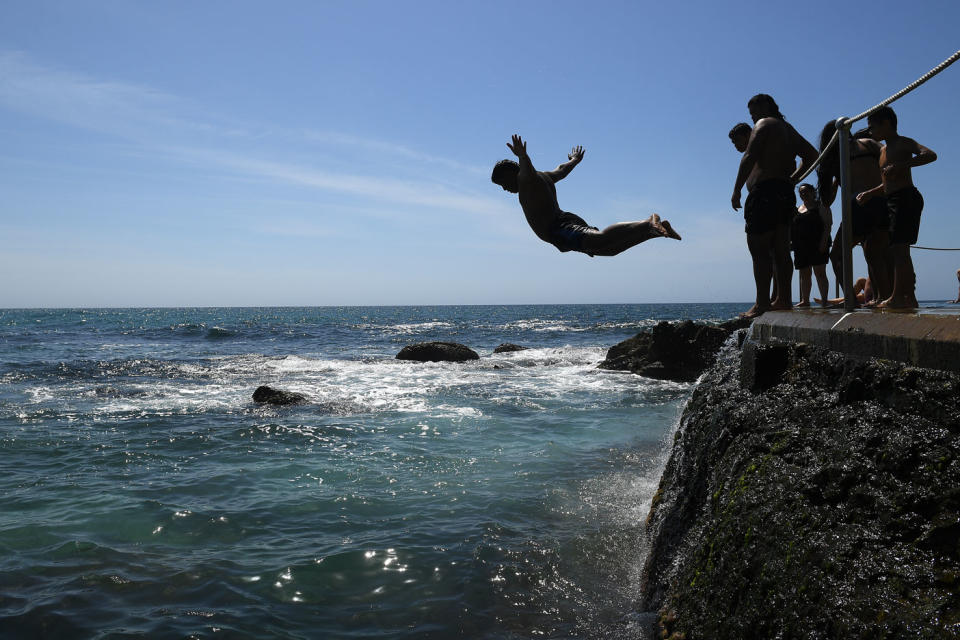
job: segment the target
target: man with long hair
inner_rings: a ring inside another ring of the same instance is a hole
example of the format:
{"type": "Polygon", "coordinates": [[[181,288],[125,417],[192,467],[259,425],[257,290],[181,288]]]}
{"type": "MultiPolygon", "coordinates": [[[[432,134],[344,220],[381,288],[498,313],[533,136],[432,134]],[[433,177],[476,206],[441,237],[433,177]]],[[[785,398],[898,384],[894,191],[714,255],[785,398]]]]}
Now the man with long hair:
{"type": "Polygon", "coordinates": [[[752,260],[756,291],[755,305],[742,315],[746,317],[755,317],[769,310],[788,310],[793,308],[791,289],[793,265],[790,255],[790,225],[795,211],[796,197],[794,190],[796,180],[817,158],[817,152],[784,118],[773,98],[766,94],[757,94],[748,101],[748,109],[755,124],[740,164],[731,201],[734,210],[740,210],[741,189],[746,185],[749,192],[744,208],[745,230],[752,260]],[[771,251],[774,257],[774,276],[777,282],[777,298],[770,301],[771,251]],[[795,158],[801,157],[801,166],[797,168],[795,158]]]}

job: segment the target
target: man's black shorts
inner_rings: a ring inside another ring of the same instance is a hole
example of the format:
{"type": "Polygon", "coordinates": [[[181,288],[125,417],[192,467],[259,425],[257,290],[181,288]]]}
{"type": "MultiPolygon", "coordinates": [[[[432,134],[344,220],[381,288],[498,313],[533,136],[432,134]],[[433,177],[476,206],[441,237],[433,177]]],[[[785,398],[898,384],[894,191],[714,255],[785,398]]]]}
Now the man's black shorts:
{"type": "Polygon", "coordinates": [[[747,234],[758,234],[765,233],[775,230],[778,226],[790,224],[796,209],[796,197],[793,183],[787,180],[775,179],[769,179],[756,184],[750,191],[744,204],[745,230],[747,234]]]}
{"type": "Polygon", "coordinates": [[[551,235],[551,242],[560,252],[575,251],[583,252],[583,238],[586,231],[599,231],[598,227],[593,227],[580,217],[570,212],[561,212],[554,225],[551,235]]]}
{"type": "Polygon", "coordinates": [[[918,237],[920,219],[924,203],[922,194],[912,185],[887,195],[887,205],[890,215],[890,244],[916,244],[918,237]]]}

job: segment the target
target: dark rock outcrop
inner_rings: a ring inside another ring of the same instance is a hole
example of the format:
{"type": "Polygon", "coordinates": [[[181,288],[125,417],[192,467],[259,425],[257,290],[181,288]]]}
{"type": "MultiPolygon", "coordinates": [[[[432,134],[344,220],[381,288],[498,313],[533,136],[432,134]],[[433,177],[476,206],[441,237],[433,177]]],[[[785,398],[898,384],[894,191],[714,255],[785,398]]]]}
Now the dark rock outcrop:
{"type": "Polygon", "coordinates": [[[397,355],[395,359],[423,362],[461,362],[479,359],[479,355],[470,348],[458,343],[444,342],[428,342],[405,346],[397,355]]]}
{"type": "Polygon", "coordinates": [[[717,351],[726,339],[734,330],[749,326],[751,320],[737,319],[718,325],[711,325],[692,321],[674,322],[660,322],[649,331],[643,332],[610,348],[605,360],[598,366],[602,369],[628,371],[651,378],[688,382],[695,381],[715,360],[717,351]]]}
{"type": "Polygon", "coordinates": [[[643,573],[642,608],[659,612],[662,637],[698,639],[785,638],[960,638],[960,377],[953,373],[913,368],[888,361],[854,361],[836,353],[802,344],[758,345],[747,342],[743,360],[732,344],[705,376],[686,407],[646,525],[650,548],[643,573]]]}
{"type": "Polygon", "coordinates": [[[302,404],[308,402],[307,396],[299,393],[285,391],[262,385],[257,388],[252,395],[255,402],[276,405],[283,405],[302,404]]]}
{"type": "Polygon", "coordinates": [[[527,347],[525,347],[510,343],[503,343],[496,347],[493,351],[493,353],[499,353],[514,352],[518,351],[527,350],[527,347]]]}

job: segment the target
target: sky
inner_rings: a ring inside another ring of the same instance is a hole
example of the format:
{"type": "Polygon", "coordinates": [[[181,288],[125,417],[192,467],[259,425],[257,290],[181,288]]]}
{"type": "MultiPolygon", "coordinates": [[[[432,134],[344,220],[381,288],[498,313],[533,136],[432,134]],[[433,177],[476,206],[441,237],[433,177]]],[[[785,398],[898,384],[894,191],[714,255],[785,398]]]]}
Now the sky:
{"type": "MultiPolygon", "coordinates": [[[[225,1],[33,0],[0,5],[0,307],[271,306],[703,302],[752,301],[754,286],[741,215],[729,205],[739,159],[726,134],[738,121],[750,121],[745,102],[759,91],[773,95],[787,119],[814,145],[825,121],[862,112],[916,79],[959,49],[960,3],[848,2],[549,2],[225,1]],[[515,198],[490,182],[490,168],[500,158],[512,157],[505,143],[520,133],[538,170],[556,168],[575,144],[585,148],[584,161],[557,186],[560,205],[599,227],[660,213],[683,235],[683,242],[655,238],[611,259],[563,252],[535,238],[515,198]]],[[[960,226],[955,187],[960,170],[959,63],[895,104],[901,132],[937,152],[939,160],[913,172],[926,201],[918,245],[960,248],[960,226]]],[[[951,300],[957,293],[960,252],[914,251],[920,300],[951,300]]],[[[856,276],[865,273],[861,250],[856,248],[856,276]]]]}

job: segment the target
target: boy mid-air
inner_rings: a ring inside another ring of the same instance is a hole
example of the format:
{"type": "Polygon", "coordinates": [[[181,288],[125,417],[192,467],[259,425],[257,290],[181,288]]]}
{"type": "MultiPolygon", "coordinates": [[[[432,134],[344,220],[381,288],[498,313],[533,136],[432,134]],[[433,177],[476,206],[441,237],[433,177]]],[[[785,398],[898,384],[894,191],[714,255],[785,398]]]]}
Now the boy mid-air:
{"type": "Polygon", "coordinates": [[[892,295],[880,303],[878,307],[899,308],[916,308],[918,304],[915,293],[916,276],[909,247],[917,241],[921,214],[924,204],[922,196],[913,184],[911,168],[931,163],[937,159],[937,154],[910,138],[898,134],[896,113],[889,106],[885,106],[868,116],[871,137],[886,143],[881,152],[879,159],[881,170],[882,184],[857,195],[857,202],[861,204],[876,196],[886,195],[890,221],[890,244],[894,260],[894,279],[892,295]]]}
{"type": "Polygon", "coordinates": [[[654,213],[647,220],[617,223],[600,230],[589,225],[577,215],[561,210],[558,204],[555,183],[567,176],[585,155],[581,146],[574,147],[568,157],[569,161],[550,171],[542,172],[535,169],[526,151],[526,144],[519,135],[514,135],[508,146],[518,158],[519,162],[505,159],[496,164],[492,173],[491,180],[508,192],[516,193],[528,223],[538,237],[563,252],[576,251],[590,255],[613,256],[649,239],[660,237],[681,238],[667,222],[654,213]]]}

